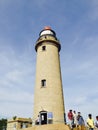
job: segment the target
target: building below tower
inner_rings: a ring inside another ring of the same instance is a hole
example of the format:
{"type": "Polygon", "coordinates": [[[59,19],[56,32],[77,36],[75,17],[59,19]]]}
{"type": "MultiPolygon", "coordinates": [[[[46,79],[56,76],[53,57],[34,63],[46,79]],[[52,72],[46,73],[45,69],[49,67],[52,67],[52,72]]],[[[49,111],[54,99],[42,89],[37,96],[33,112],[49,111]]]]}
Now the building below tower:
{"type": "Polygon", "coordinates": [[[32,119],[30,118],[18,118],[20,117],[16,118],[18,117],[13,117],[13,118],[8,120],[7,123],[7,130],[17,130],[30,127],[32,126],[32,119]]]}

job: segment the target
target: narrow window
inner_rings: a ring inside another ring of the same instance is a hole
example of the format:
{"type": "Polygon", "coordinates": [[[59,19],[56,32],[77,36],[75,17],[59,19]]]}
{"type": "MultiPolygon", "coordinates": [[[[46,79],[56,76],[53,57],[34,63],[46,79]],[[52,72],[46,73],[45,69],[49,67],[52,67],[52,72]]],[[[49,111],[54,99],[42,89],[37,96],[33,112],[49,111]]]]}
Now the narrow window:
{"type": "Polygon", "coordinates": [[[48,124],[53,124],[53,113],[52,112],[48,112],[47,114],[48,124]]]}
{"type": "Polygon", "coordinates": [[[42,50],[45,51],[46,50],[46,46],[42,46],[42,50]]]}
{"type": "Polygon", "coordinates": [[[44,79],[42,80],[41,81],[41,85],[42,87],[46,87],[46,80],[44,79]]]}

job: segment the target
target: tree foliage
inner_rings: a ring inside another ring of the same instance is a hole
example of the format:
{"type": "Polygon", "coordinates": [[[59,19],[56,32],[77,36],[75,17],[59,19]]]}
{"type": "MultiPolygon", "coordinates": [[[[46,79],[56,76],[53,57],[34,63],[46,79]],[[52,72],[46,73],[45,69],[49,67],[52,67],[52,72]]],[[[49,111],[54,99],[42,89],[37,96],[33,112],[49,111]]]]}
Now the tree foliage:
{"type": "Polygon", "coordinates": [[[6,130],[7,124],[7,119],[2,119],[4,118],[0,119],[0,130],[6,130]]]}

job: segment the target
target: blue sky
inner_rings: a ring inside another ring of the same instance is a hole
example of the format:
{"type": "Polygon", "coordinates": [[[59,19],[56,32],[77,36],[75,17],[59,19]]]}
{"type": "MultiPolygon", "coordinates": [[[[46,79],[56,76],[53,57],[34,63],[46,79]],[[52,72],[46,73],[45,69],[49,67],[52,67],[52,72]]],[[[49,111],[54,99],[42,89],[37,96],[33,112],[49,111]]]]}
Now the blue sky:
{"type": "Polygon", "coordinates": [[[60,41],[62,47],[60,52],[60,56],[62,76],[64,94],[65,106],[66,114],[70,108],[71,109],[81,112],[85,119],[87,117],[88,113],[92,113],[94,119],[97,114],[98,116],[98,53],[98,0],[37,0],[0,0],[0,61],[0,118],[5,117],[9,118],[14,116],[25,117],[32,117],[33,111],[33,99],[35,78],[36,60],[36,53],[34,48],[36,41],[39,36],[40,31],[45,27],[43,26],[49,25],[55,31],[57,36],[60,41]]]}

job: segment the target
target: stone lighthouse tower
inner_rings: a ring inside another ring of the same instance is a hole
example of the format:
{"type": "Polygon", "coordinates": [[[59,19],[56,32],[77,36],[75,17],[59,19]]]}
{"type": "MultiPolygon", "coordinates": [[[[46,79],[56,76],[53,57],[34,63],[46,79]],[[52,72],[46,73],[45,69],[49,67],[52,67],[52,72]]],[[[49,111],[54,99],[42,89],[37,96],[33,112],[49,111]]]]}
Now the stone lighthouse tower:
{"type": "Polygon", "coordinates": [[[35,49],[37,54],[36,71],[35,85],[34,100],[34,105],[33,118],[36,120],[39,115],[40,124],[50,124],[65,123],[65,116],[64,103],[63,90],[62,85],[62,81],[60,65],[60,56],[59,54],[61,47],[60,43],[56,36],[56,34],[51,28],[47,26],[39,33],[39,37],[37,41],[36,42],[35,49]]]}

